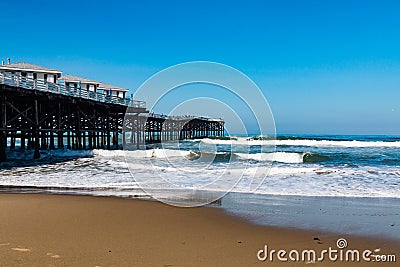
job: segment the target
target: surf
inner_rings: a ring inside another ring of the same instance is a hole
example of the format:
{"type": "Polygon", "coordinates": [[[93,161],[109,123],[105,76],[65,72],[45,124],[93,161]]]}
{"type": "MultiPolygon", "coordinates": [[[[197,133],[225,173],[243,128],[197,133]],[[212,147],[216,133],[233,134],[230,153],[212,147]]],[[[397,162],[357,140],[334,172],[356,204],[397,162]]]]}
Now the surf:
{"type": "Polygon", "coordinates": [[[265,140],[244,138],[240,138],[227,140],[211,139],[205,138],[205,139],[198,140],[206,144],[223,145],[228,145],[233,146],[237,145],[254,146],[293,146],[316,147],[335,147],[358,148],[381,147],[385,147],[400,148],[400,141],[371,141],[349,140],[323,140],[299,138],[291,139],[271,139],[265,140]]]}

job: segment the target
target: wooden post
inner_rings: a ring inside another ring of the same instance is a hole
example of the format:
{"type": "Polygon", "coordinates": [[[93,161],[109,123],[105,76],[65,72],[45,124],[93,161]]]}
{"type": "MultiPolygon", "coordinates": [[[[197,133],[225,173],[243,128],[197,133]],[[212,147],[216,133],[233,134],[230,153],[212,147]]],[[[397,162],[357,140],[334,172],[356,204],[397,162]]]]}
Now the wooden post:
{"type": "Polygon", "coordinates": [[[76,136],[76,149],[81,150],[82,150],[81,130],[81,126],[80,115],[79,108],[76,112],[76,130],[75,128],[76,136]]]}
{"type": "Polygon", "coordinates": [[[62,131],[61,124],[61,103],[59,103],[58,106],[58,143],[58,149],[63,149],[64,147],[64,143],[63,136],[64,132],[62,131]]]}
{"type": "Polygon", "coordinates": [[[110,126],[111,122],[110,118],[110,114],[109,109],[107,113],[106,124],[106,138],[107,146],[106,144],[107,150],[110,150],[111,148],[111,137],[110,126]]]}
{"type": "Polygon", "coordinates": [[[40,141],[41,149],[45,150],[46,148],[47,150],[46,137],[46,132],[42,132],[44,131],[40,132],[41,143],[40,141]]]}
{"type": "Polygon", "coordinates": [[[72,145],[72,149],[75,150],[77,149],[76,134],[76,130],[75,132],[71,132],[71,139],[72,145]]]}
{"type": "Polygon", "coordinates": [[[139,149],[140,147],[140,143],[139,145],[141,137],[140,134],[140,128],[139,115],[137,115],[136,120],[136,136],[137,134],[136,143],[136,148],[139,149]]]}
{"type": "Polygon", "coordinates": [[[118,132],[118,113],[116,113],[115,116],[115,142],[116,148],[118,151],[119,146],[118,148],[119,145],[118,138],[119,133],[118,132]]]}
{"type": "Polygon", "coordinates": [[[36,98],[34,101],[34,116],[35,116],[34,120],[35,124],[33,126],[34,145],[34,154],[33,158],[35,159],[39,159],[40,157],[40,153],[39,148],[40,150],[39,135],[39,125],[38,106],[38,102],[36,98]]]}
{"type": "Polygon", "coordinates": [[[6,150],[7,142],[6,126],[7,122],[6,118],[6,99],[5,95],[2,95],[1,100],[1,127],[2,129],[0,133],[0,162],[3,162],[7,160],[6,150]]]}
{"type": "Polygon", "coordinates": [[[85,150],[86,150],[86,131],[83,131],[82,134],[82,149],[85,150]]]}
{"type": "Polygon", "coordinates": [[[126,133],[124,130],[122,133],[122,142],[123,150],[126,146],[126,133]]]}
{"type": "Polygon", "coordinates": [[[70,131],[67,131],[67,149],[71,149],[71,135],[70,131]]]}
{"type": "Polygon", "coordinates": [[[32,137],[33,139],[32,135],[32,131],[31,133],[29,133],[27,145],[27,149],[29,150],[33,148],[34,147],[32,137]]]}
{"type": "MultiPolygon", "coordinates": [[[[103,131],[101,133],[101,148],[104,149],[105,147],[106,137],[106,133],[107,132],[103,131]]],[[[104,120],[103,121],[104,123],[104,120]]]]}
{"type": "Polygon", "coordinates": [[[93,111],[92,122],[93,126],[92,137],[92,149],[96,149],[98,145],[97,132],[98,134],[97,125],[97,111],[95,107],[93,111]]]}
{"type": "Polygon", "coordinates": [[[134,137],[136,142],[136,139],[134,135],[137,133],[135,132],[134,131],[133,124],[137,122],[133,121],[132,124],[132,128],[130,132],[129,140],[130,144],[133,144],[134,140],[134,137]]]}
{"type": "Polygon", "coordinates": [[[21,141],[20,150],[23,151],[25,150],[25,132],[23,131],[21,131],[21,141]]]}
{"type": "Polygon", "coordinates": [[[88,142],[89,150],[92,150],[93,148],[93,134],[92,132],[88,132],[88,142]]]}
{"type": "Polygon", "coordinates": [[[50,142],[49,143],[49,148],[50,150],[54,150],[55,149],[54,134],[54,120],[52,115],[50,123],[51,129],[49,135],[50,142]]]}
{"type": "Polygon", "coordinates": [[[99,131],[97,131],[96,134],[97,143],[97,147],[98,149],[101,148],[100,136],[101,132],[99,131]]]}
{"type": "Polygon", "coordinates": [[[10,138],[11,136],[10,141],[10,151],[14,151],[15,149],[15,145],[16,137],[15,139],[16,132],[12,131],[14,132],[10,132],[10,138]]]}
{"type": "Polygon", "coordinates": [[[97,134],[97,130],[96,130],[92,133],[93,135],[93,149],[97,149],[98,143],[97,134]]]}
{"type": "Polygon", "coordinates": [[[141,135],[141,139],[144,145],[145,143],[146,145],[146,141],[149,139],[146,139],[147,133],[146,129],[147,119],[142,121],[141,121],[140,125],[141,129],[140,134],[141,132],[142,137],[141,135]]]}

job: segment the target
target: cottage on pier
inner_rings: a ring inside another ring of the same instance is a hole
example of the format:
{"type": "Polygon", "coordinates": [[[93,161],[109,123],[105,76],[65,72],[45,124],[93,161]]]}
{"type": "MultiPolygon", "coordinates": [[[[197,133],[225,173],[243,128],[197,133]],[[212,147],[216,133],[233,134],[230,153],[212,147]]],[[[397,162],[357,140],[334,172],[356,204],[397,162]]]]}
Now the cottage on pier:
{"type": "Polygon", "coordinates": [[[84,90],[88,92],[97,92],[97,89],[101,83],[97,81],[84,78],[68,74],[64,75],[59,78],[59,84],[61,84],[70,89],[77,89],[84,90]]]}
{"type": "Polygon", "coordinates": [[[58,78],[61,76],[61,71],[49,68],[28,63],[24,62],[12,63],[12,65],[9,59],[7,64],[2,63],[0,66],[0,72],[5,75],[14,75],[17,77],[25,77],[29,79],[38,81],[56,83],[58,78]]]}
{"type": "Polygon", "coordinates": [[[104,96],[109,96],[114,97],[125,98],[126,93],[128,90],[128,89],[108,84],[101,83],[98,88],[99,92],[103,93],[104,96]]]}

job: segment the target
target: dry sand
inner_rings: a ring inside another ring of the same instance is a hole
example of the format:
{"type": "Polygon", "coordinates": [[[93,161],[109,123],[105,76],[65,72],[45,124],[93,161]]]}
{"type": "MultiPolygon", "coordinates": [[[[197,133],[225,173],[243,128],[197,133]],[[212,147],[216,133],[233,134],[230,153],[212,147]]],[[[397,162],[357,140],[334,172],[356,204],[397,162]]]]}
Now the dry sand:
{"type": "MultiPolygon", "coordinates": [[[[0,194],[0,266],[372,266],[397,266],[396,262],[391,264],[365,262],[353,263],[324,261],[320,262],[281,263],[274,261],[260,262],[255,254],[267,243],[271,249],[314,249],[318,251],[331,247],[336,249],[336,241],[340,236],[333,234],[301,230],[259,226],[224,213],[222,209],[206,207],[198,208],[176,208],[158,202],[99,197],[54,195],[10,194],[0,194]]],[[[381,248],[381,254],[395,254],[400,262],[400,245],[392,240],[384,240],[351,236],[345,236],[351,249],[370,249],[381,248]]]]}

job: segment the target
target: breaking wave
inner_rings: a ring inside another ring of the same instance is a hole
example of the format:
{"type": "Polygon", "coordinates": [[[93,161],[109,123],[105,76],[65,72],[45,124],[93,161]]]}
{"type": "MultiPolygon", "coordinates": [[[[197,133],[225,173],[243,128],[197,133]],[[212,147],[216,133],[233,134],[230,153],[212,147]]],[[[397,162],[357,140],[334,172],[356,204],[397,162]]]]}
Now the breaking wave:
{"type": "Polygon", "coordinates": [[[400,141],[370,141],[348,140],[328,140],[306,139],[300,139],[266,140],[255,140],[244,138],[240,138],[228,140],[223,140],[209,139],[201,139],[201,142],[208,144],[233,145],[262,146],[295,146],[318,147],[346,147],[350,148],[375,147],[387,147],[400,148],[400,141]]]}
{"type": "Polygon", "coordinates": [[[168,158],[180,158],[185,157],[191,160],[204,159],[208,159],[212,158],[214,162],[224,162],[233,159],[276,162],[285,163],[319,162],[329,160],[329,157],[308,152],[284,152],[262,153],[246,154],[248,153],[238,153],[222,152],[212,153],[193,151],[166,149],[150,149],[146,150],[125,151],[119,150],[110,151],[104,150],[94,150],[93,154],[96,156],[107,157],[123,157],[125,156],[129,158],[157,158],[161,159],[168,158]]]}

